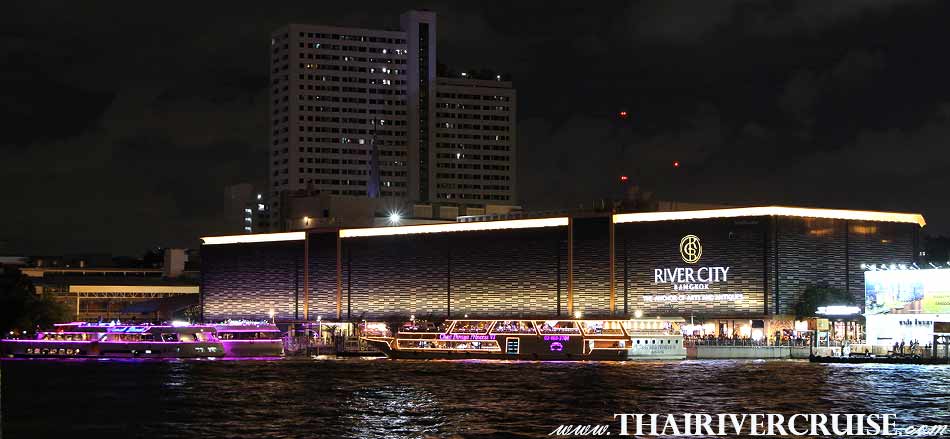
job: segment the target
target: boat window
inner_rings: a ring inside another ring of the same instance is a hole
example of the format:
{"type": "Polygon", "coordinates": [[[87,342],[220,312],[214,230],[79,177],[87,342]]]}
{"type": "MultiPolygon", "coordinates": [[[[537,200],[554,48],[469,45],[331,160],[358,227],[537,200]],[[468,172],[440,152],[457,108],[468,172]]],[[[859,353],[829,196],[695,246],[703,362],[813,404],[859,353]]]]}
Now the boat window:
{"type": "Polygon", "coordinates": [[[406,322],[400,327],[399,332],[444,332],[442,328],[439,327],[432,322],[430,322],[419,320],[414,320],[416,321],[406,322]]]}
{"type": "Polygon", "coordinates": [[[585,334],[592,335],[623,335],[623,331],[621,328],[621,321],[583,321],[580,322],[585,334]]]}
{"type": "Polygon", "coordinates": [[[535,334],[534,324],[530,321],[520,321],[497,321],[491,332],[495,333],[522,334],[535,334]]]}
{"type": "Polygon", "coordinates": [[[463,341],[455,340],[409,339],[399,339],[397,342],[400,349],[410,349],[460,351],[483,352],[497,352],[501,350],[496,340],[463,341]]]}
{"type": "Polygon", "coordinates": [[[668,335],[673,335],[681,333],[677,324],[669,320],[659,319],[630,319],[632,320],[623,321],[623,325],[628,333],[668,335]]]}
{"type": "Polygon", "coordinates": [[[580,334],[580,330],[573,321],[544,321],[539,324],[539,329],[541,334],[580,334]]]}
{"type": "Polygon", "coordinates": [[[592,350],[593,349],[625,349],[626,345],[624,340],[610,339],[604,340],[590,340],[592,350]]]}
{"type": "Polygon", "coordinates": [[[457,321],[455,325],[452,330],[452,333],[485,333],[488,331],[491,321],[467,321],[463,320],[461,321],[457,321]]]}
{"type": "Polygon", "coordinates": [[[252,332],[250,331],[244,331],[240,332],[219,332],[217,335],[218,339],[226,341],[235,340],[272,340],[280,338],[280,333],[276,331],[271,332],[257,331],[252,332]]]}
{"type": "Polygon", "coordinates": [[[177,342],[179,341],[178,336],[178,334],[174,333],[164,333],[160,335],[163,342],[177,342]]]}
{"type": "Polygon", "coordinates": [[[387,337],[391,335],[391,333],[386,323],[382,322],[367,322],[362,325],[361,330],[364,336],[383,337],[387,337]]]}
{"type": "Polygon", "coordinates": [[[81,332],[65,333],[55,332],[51,333],[41,333],[38,338],[42,340],[70,341],[88,341],[90,338],[88,333],[81,332]]]}

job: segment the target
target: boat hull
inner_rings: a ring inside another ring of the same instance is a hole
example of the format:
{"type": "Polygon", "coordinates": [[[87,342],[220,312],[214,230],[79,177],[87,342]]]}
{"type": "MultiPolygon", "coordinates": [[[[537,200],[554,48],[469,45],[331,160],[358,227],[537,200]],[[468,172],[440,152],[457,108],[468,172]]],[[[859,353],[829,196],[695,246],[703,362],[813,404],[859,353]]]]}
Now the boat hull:
{"type": "Polygon", "coordinates": [[[2,351],[5,356],[32,358],[86,358],[91,357],[104,358],[194,358],[221,357],[225,356],[225,350],[221,343],[209,342],[204,343],[198,342],[187,343],[175,342],[80,342],[58,341],[22,340],[3,340],[2,345],[2,351]]]}
{"type": "MultiPolygon", "coordinates": [[[[649,351],[630,349],[595,349],[588,352],[583,352],[583,348],[569,349],[571,345],[565,343],[567,348],[559,351],[551,351],[550,348],[534,350],[529,348],[516,353],[498,352],[482,352],[439,350],[393,349],[393,340],[367,339],[389,358],[396,359],[447,360],[485,359],[494,360],[543,361],[632,361],[655,360],[684,360],[687,354],[680,343],[679,350],[649,351]]],[[[530,347],[526,342],[523,346],[530,347]]]]}
{"type": "Polygon", "coordinates": [[[235,340],[229,341],[223,339],[222,343],[226,356],[231,357],[280,357],[284,355],[283,344],[279,338],[272,340],[235,340]]]}

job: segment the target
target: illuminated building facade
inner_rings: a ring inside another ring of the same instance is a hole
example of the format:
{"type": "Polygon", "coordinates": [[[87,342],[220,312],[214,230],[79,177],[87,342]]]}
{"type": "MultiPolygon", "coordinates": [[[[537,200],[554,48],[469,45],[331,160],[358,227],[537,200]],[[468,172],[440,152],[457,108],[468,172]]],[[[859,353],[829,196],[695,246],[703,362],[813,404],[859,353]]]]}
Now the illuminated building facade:
{"type": "Polygon", "coordinates": [[[228,318],[260,318],[273,307],[279,320],[330,319],[350,320],[417,317],[504,316],[631,316],[639,311],[646,316],[679,316],[704,321],[743,319],[762,326],[762,321],[787,321],[805,287],[822,284],[846,290],[859,303],[865,293],[863,264],[871,261],[912,265],[918,252],[919,229],[924,223],[921,215],[823,209],[755,208],[585,216],[357,229],[324,232],[203,238],[202,289],[204,317],[212,321],[228,318]]]}

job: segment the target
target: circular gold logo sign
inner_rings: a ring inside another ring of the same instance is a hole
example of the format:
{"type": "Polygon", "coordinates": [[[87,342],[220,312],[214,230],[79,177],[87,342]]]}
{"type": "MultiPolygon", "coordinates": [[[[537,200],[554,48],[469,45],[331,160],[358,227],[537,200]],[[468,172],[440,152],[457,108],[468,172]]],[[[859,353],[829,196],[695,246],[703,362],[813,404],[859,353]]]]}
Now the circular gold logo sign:
{"type": "Polygon", "coordinates": [[[683,261],[689,264],[694,264],[700,260],[702,253],[702,247],[700,243],[700,239],[694,235],[686,235],[680,240],[679,249],[683,261]]]}

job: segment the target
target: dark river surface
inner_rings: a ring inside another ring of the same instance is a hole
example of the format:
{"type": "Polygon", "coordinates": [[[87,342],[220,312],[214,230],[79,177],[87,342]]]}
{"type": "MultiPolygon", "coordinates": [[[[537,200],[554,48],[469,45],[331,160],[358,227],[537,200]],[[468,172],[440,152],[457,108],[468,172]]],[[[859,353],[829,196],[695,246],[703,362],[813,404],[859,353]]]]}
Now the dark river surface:
{"type": "Polygon", "coordinates": [[[611,435],[620,433],[613,413],[897,413],[898,424],[950,424],[950,366],[858,365],[821,365],[798,361],[577,362],[420,361],[373,359],[285,359],[236,361],[207,360],[169,361],[74,360],[70,361],[17,360],[2,361],[2,438],[161,438],[462,437],[545,437],[561,424],[611,424],[611,435]]]}

